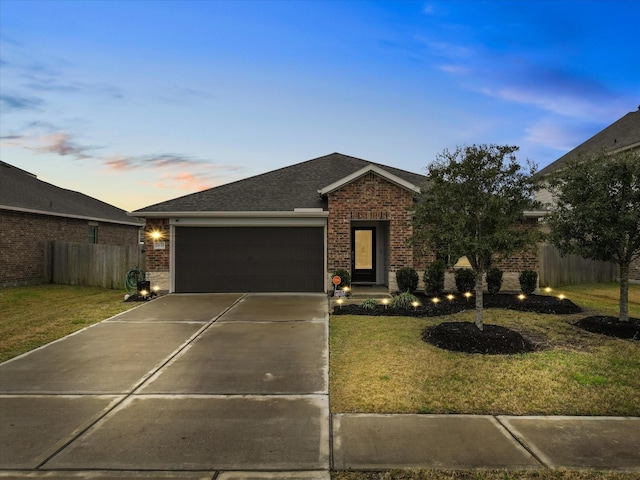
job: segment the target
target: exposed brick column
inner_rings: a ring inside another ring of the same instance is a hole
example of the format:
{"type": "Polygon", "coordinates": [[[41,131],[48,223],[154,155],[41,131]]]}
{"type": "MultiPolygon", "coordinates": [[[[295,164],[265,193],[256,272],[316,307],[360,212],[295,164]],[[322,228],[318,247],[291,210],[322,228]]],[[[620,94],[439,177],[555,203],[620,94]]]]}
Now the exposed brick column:
{"type": "Polygon", "coordinates": [[[171,240],[169,219],[160,219],[155,218],[147,220],[144,232],[144,238],[146,254],[146,268],[147,280],[151,280],[152,286],[158,286],[162,291],[169,290],[170,276],[170,256],[171,240]],[[152,234],[154,232],[160,232],[161,238],[157,240],[164,243],[164,249],[155,249],[152,234]]]}

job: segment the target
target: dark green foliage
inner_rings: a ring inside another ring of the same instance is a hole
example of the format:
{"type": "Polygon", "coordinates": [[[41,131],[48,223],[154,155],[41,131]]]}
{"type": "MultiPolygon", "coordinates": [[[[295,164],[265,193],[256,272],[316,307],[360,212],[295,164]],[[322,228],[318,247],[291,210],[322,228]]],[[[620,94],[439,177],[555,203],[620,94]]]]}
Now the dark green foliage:
{"type": "Polygon", "coordinates": [[[519,277],[519,281],[521,288],[522,292],[527,295],[531,294],[536,290],[537,286],[538,275],[536,271],[529,270],[525,270],[520,273],[519,277]]]}
{"type": "Polygon", "coordinates": [[[499,292],[502,286],[503,271],[496,267],[491,267],[487,272],[486,277],[488,290],[490,294],[495,294],[499,292]]]}
{"type": "MultiPolygon", "coordinates": [[[[534,199],[534,194],[538,187],[535,177],[535,166],[531,164],[525,171],[515,157],[518,146],[485,145],[460,146],[454,151],[444,150],[428,168],[429,183],[421,191],[414,213],[414,229],[413,242],[425,250],[444,249],[450,258],[466,257],[480,280],[494,256],[510,256],[527,249],[534,249],[543,236],[538,228],[523,228],[527,221],[524,212],[537,210],[541,208],[534,199]]],[[[476,325],[482,330],[482,282],[474,282],[476,294],[476,325]]]]}
{"type": "Polygon", "coordinates": [[[378,305],[378,301],[375,299],[366,299],[366,300],[362,302],[360,306],[364,309],[367,310],[374,310],[377,305],[378,305]]]}
{"type": "Polygon", "coordinates": [[[413,268],[409,267],[405,267],[400,269],[396,272],[396,278],[398,286],[399,291],[412,293],[416,291],[419,282],[419,278],[417,272],[413,268]]]}
{"type": "Polygon", "coordinates": [[[444,260],[437,260],[428,265],[424,273],[425,294],[428,296],[432,296],[436,297],[441,295],[444,291],[446,266],[444,260]]]}
{"type": "Polygon", "coordinates": [[[632,262],[640,256],[640,150],[628,151],[611,154],[602,151],[570,161],[559,173],[550,178],[549,188],[556,203],[547,219],[551,232],[551,240],[563,254],[576,254],[594,260],[615,262],[620,268],[620,321],[629,321],[628,300],[629,268],[632,262]]]}
{"type": "Polygon", "coordinates": [[[404,292],[394,297],[389,306],[394,309],[403,309],[407,310],[413,308],[414,302],[418,302],[418,299],[412,294],[408,292],[404,292]]]}
{"type": "Polygon", "coordinates": [[[351,276],[349,272],[343,269],[339,269],[334,272],[332,276],[338,276],[341,278],[341,282],[338,286],[338,288],[349,287],[351,286],[351,276]]]}
{"type": "Polygon", "coordinates": [[[456,271],[455,274],[455,282],[458,292],[462,293],[469,292],[473,292],[474,290],[476,278],[475,272],[471,269],[464,268],[456,271]]]}

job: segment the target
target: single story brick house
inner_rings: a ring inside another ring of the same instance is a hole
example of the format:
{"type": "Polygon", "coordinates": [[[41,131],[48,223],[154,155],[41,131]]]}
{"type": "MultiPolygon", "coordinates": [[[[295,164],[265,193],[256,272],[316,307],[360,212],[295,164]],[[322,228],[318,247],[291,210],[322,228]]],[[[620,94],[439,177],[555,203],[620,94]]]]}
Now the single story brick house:
{"type": "MultiPolygon", "coordinates": [[[[427,181],[425,176],[338,153],[327,155],[246,179],[164,202],[129,213],[146,219],[147,278],[160,288],[175,292],[224,292],[247,291],[278,292],[323,292],[331,290],[331,276],[338,268],[351,272],[353,283],[385,285],[392,291],[397,288],[395,272],[402,267],[413,267],[421,274],[433,256],[420,254],[406,242],[412,235],[412,210],[417,194],[427,181]]],[[[537,269],[537,255],[532,253],[505,260],[500,267],[516,276],[522,269],[537,269]]],[[[528,222],[536,228],[538,218],[529,218],[528,222]]]]}
{"type": "Polygon", "coordinates": [[[40,180],[34,175],[0,160],[0,287],[34,284],[42,283],[45,279],[44,244],[49,240],[68,242],[83,242],[116,245],[138,245],[143,222],[130,216],[123,210],[81,193],[61,188],[40,180]]]}

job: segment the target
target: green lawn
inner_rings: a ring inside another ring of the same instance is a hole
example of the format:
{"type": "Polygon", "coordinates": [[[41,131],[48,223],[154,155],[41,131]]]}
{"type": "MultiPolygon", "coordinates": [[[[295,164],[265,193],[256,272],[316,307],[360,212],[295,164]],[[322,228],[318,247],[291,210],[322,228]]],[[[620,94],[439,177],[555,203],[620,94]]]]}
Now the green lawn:
{"type": "MultiPolygon", "coordinates": [[[[485,322],[505,326],[518,331],[546,345],[543,350],[528,354],[508,356],[477,355],[445,351],[421,341],[421,333],[425,327],[447,321],[473,321],[474,311],[469,311],[450,316],[431,318],[348,316],[332,316],[330,328],[331,356],[330,384],[331,408],[334,413],[444,413],[536,415],[623,415],[640,416],[640,342],[614,339],[589,333],[575,327],[570,323],[593,312],[571,316],[544,315],[492,309],[485,312],[485,322]]],[[[578,304],[605,313],[617,305],[616,284],[565,288],[562,292],[578,304]]],[[[630,311],[632,316],[640,317],[640,286],[634,285],[632,289],[630,311]]]]}
{"type": "Polygon", "coordinates": [[[81,329],[87,326],[139,305],[135,303],[123,303],[124,291],[112,290],[92,287],[57,285],[39,285],[26,287],[15,287],[0,289],[0,362],[4,361],[81,329]]]}
{"type": "Polygon", "coordinates": [[[511,471],[501,470],[399,470],[380,472],[353,472],[349,471],[337,472],[332,472],[331,476],[332,480],[634,480],[638,479],[638,472],[617,472],[611,471],[603,472],[587,470],[567,470],[563,469],[555,470],[540,469],[542,470],[511,471]]]}

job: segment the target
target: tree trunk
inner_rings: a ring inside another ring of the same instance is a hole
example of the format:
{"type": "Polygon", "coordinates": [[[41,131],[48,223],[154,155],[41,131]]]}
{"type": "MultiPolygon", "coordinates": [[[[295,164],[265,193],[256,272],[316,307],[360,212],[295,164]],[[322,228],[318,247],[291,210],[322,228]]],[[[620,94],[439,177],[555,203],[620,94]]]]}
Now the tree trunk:
{"type": "Polygon", "coordinates": [[[483,282],[482,284],[483,276],[483,272],[480,268],[476,272],[475,294],[476,298],[476,317],[475,324],[479,330],[483,330],[483,282]]]}
{"type": "Polygon", "coordinates": [[[619,310],[619,320],[622,322],[629,322],[628,301],[629,275],[629,263],[625,262],[624,264],[620,264],[620,287],[619,310]]]}

